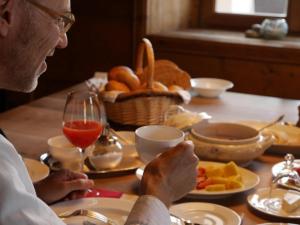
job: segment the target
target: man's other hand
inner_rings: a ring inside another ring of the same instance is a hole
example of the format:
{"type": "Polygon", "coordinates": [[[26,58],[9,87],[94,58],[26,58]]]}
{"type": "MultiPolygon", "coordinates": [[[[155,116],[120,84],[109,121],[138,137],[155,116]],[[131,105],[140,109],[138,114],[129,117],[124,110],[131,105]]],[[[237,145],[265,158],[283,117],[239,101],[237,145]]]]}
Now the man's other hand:
{"type": "Polygon", "coordinates": [[[175,147],[163,153],[158,157],[149,163],[145,168],[143,177],[141,183],[141,188],[142,194],[152,195],[159,198],[168,208],[172,202],[177,200],[181,198],[194,188],[196,184],[198,157],[194,153],[194,144],[190,141],[186,141],[179,144],[175,147]]]}

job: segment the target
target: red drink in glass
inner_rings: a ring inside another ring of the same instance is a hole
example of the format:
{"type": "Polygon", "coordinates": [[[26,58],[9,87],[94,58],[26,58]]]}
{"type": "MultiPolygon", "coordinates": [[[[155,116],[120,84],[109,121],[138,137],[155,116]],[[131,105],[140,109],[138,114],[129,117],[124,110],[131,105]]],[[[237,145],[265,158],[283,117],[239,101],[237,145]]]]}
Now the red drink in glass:
{"type": "Polygon", "coordinates": [[[69,140],[72,144],[83,149],[84,149],[91,145],[98,139],[102,132],[103,128],[103,127],[101,123],[96,121],[92,121],[76,120],[77,121],[72,121],[64,123],[63,132],[64,134],[69,140]]]}
{"type": "Polygon", "coordinates": [[[63,120],[63,133],[73,145],[77,147],[81,154],[80,169],[82,171],[86,157],[93,151],[92,145],[95,143],[102,133],[103,127],[105,126],[106,120],[105,111],[101,101],[98,97],[96,93],[91,92],[87,91],[79,91],[75,92],[72,92],[68,94],[66,102],[64,109],[63,120]]]}

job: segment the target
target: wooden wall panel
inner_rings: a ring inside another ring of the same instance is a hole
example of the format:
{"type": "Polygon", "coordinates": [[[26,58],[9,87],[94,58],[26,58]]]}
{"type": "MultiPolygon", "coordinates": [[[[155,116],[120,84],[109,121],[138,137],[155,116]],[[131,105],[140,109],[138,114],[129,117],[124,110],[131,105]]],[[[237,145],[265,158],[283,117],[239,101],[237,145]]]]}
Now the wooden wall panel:
{"type": "Polygon", "coordinates": [[[196,34],[196,31],[191,32],[179,31],[180,32],[173,31],[149,36],[153,43],[155,50],[157,56],[172,60],[190,73],[193,77],[197,76],[202,77],[215,77],[227,79],[233,81],[235,85],[232,91],[288,98],[300,99],[300,48],[296,37],[281,41],[249,40],[243,37],[235,37],[236,41],[230,38],[231,36],[221,32],[222,37],[216,33],[210,32],[196,34]]]}
{"type": "Polygon", "coordinates": [[[232,91],[254,94],[272,96],[276,96],[285,98],[300,99],[300,65],[274,63],[254,61],[252,60],[240,60],[231,58],[217,57],[211,57],[199,55],[192,55],[185,53],[177,53],[165,51],[157,51],[156,56],[157,59],[168,59],[173,61],[183,69],[187,71],[192,77],[213,77],[231,80],[234,84],[232,91]]]}
{"type": "Polygon", "coordinates": [[[278,64],[266,63],[250,61],[239,60],[225,59],[223,65],[223,72],[224,78],[229,79],[235,83],[235,87],[234,90],[241,92],[250,93],[254,93],[262,95],[277,96],[287,98],[291,98],[300,99],[300,65],[278,64]]]}
{"type": "Polygon", "coordinates": [[[197,5],[200,3],[196,0],[147,0],[147,34],[151,34],[158,33],[169,30],[176,30],[189,27],[193,27],[197,24],[198,14],[198,10],[199,12],[197,5]]]}

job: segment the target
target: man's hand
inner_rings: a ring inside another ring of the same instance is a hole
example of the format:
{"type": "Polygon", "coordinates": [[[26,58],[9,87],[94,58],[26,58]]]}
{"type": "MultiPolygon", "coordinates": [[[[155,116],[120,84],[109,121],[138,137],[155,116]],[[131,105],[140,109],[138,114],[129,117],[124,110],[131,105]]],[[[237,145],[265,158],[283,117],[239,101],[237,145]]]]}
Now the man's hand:
{"type": "Polygon", "coordinates": [[[172,202],[178,200],[186,194],[195,187],[196,183],[197,171],[198,159],[194,152],[194,147],[193,143],[189,141],[186,141],[181,143],[172,149],[167,151],[163,153],[158,157],[152,161],[146,166],[143,177],[141,183],[141,188],[142,194],[146,194],[155,196],[160,199],[168,208],[172,202]]]}
{"type": "Polygon", "coordinates": [[[68,170],[62,170],[57,172],[53,173],[46,178],[34,184],[38,197],[40,198],[48,204],[52,203],[65,197],[67,197],[70,199],[74,199],[82,197],[85,193],[87,189],[94,187],[94,183],[91,179],[90,181],[85,174],[73,172],[68,170]]]}

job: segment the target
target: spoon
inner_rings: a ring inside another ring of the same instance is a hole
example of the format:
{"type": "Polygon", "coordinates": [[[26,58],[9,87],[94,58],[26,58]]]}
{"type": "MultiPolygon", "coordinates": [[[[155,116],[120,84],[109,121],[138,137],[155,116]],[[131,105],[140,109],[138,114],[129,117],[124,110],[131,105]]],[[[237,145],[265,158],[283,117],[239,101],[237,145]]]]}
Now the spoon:
{"type": "Polygon", "coordinates": [[[283,117],[284,119],[284,114],[280,116],[275,120],[262,127],[259,129],[258,128],[258,132],[260,132],[267,128],[272,126],[276,124],[281,121],[282,121],[283,117]]]}

